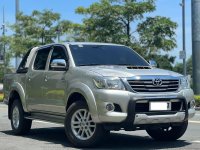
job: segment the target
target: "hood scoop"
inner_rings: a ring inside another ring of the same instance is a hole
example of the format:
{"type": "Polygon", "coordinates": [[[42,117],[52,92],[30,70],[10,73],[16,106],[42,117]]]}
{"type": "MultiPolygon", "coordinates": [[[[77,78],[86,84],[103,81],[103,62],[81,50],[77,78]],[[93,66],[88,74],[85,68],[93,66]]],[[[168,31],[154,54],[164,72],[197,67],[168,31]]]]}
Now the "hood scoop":
{"type": "Polygon", "coordinates": [[[149,66],[128,66],[127,69],[151,69],[151,67],[149,66]]]}

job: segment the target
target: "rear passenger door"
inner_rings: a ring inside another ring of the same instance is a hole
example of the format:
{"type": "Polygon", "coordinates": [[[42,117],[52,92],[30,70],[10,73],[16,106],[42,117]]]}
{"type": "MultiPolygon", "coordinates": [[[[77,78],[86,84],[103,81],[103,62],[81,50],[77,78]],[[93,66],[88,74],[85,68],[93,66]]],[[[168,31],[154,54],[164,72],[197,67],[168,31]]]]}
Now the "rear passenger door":
{"type": "Polygon", "coordinates": [[[47,62],[51,48],[49,45],[48,47],[40,48],[42,49],[37,50],[33,64],[29,69],[27,76],[26,98],[28,106],[28,109],[32,111],[43,111],[44,105],[44,85],[45,75],[44,77],[47,62]]]}

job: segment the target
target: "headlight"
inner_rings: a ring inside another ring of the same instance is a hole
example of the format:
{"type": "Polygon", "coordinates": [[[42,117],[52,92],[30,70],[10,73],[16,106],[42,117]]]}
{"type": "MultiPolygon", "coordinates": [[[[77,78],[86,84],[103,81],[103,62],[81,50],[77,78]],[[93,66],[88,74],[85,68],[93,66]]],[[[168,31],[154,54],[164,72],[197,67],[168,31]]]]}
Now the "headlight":
{"type": "Polygon", "coordinates": [[[106,77],[102,78],[104,77],[100,77],[95,79],[94,78],[94,83],[97,88],[102,89],[108,89],[121,90],[125,90],[124,84],[122,82],[119,78],[115,77],[106,77]]]}
{"type": "Polygon", "coordinates": [[[184,76],[182,77],[181,77],[180,81],[180,85],[181,89],[186,89],[190,88],[190,83],[189,76],[184,76]]]}

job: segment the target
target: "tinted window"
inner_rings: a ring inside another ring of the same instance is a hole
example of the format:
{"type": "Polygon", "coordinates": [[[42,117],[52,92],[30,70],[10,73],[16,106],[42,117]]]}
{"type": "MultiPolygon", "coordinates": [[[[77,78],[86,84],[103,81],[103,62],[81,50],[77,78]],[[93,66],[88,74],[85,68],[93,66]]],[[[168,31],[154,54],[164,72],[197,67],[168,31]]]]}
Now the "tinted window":
{"type": "Polygon", "coordinates": [[[25,55],[20,64],[17,70],[17,73],[27,73],[29,64],[27,64],[27,61],[31,51],[30,49],[25,55]]]}
{"type": "Polygon", "coordinates": [[[34,69],[37,70],[45,70],[45,68],[47,60],[50,50],[50,48],[44,48],[46,49],[39,50],[37,53],[37,55],[35,59],[34,65],[34,69]]]}
{"type": "MultiPolygon", "coordinates": [[[[59,46],[55,46],[53,50],[53,52],[51,56],[50,63],[50,65],[52,61],[56,59],[64,59],[66,62],[67,58],[66,56],[65,49],[63,47],[59,46]]],[[[49,65],[49,70],[54,70],[50,67],[49,65]]]]}
{"type": "Polygon", "coordinates": [[[106,45],[70,45],[71,52],[73,56],[76,66],[93,65],[122,65],[141,66],[149,66],[149,64],[141,57],[131,49],[124,46],[106,45]]]}

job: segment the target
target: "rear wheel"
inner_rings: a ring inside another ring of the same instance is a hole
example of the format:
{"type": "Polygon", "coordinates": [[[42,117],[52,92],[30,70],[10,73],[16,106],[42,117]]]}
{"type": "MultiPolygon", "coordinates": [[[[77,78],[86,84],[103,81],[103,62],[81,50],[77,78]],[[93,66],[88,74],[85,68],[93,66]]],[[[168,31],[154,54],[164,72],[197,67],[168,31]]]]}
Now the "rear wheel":
{"type": "Polygon", "coordinates": [[[79,147],[91,147],[95,145],[100,142],[100,141],[105,134],[105,131],[101,125],[93,122],[90,112],[89,112],[87,104],[81,101],[76,101],[78,102],[73,103],[68,110],[67,113],[65,121],[65,131],[67,136],[69,140],[74,146],[79,147]]]}
{"type": "Polygon", "coordinates": [[[22,135],[28,133],[30,131],[32,123],[32,120],[26,119],[24,117],[24,112],[21,104],[19,100],[14,100],[14,101],[11,107],[11,126],[13,131],[15,135],[22,135]]]}
{"type": "Polygon", "coordinates": [[[173,141],[178,139],[183,136],[186,130],[187,130],[188,122],[189,121],[186,121],[181,124],[182,125],[177,126],[173,126],[166,128],[159,127],[157,128],[150,128],[146,130],[147,132],[153,139],[161,141],[173,141]]]}

